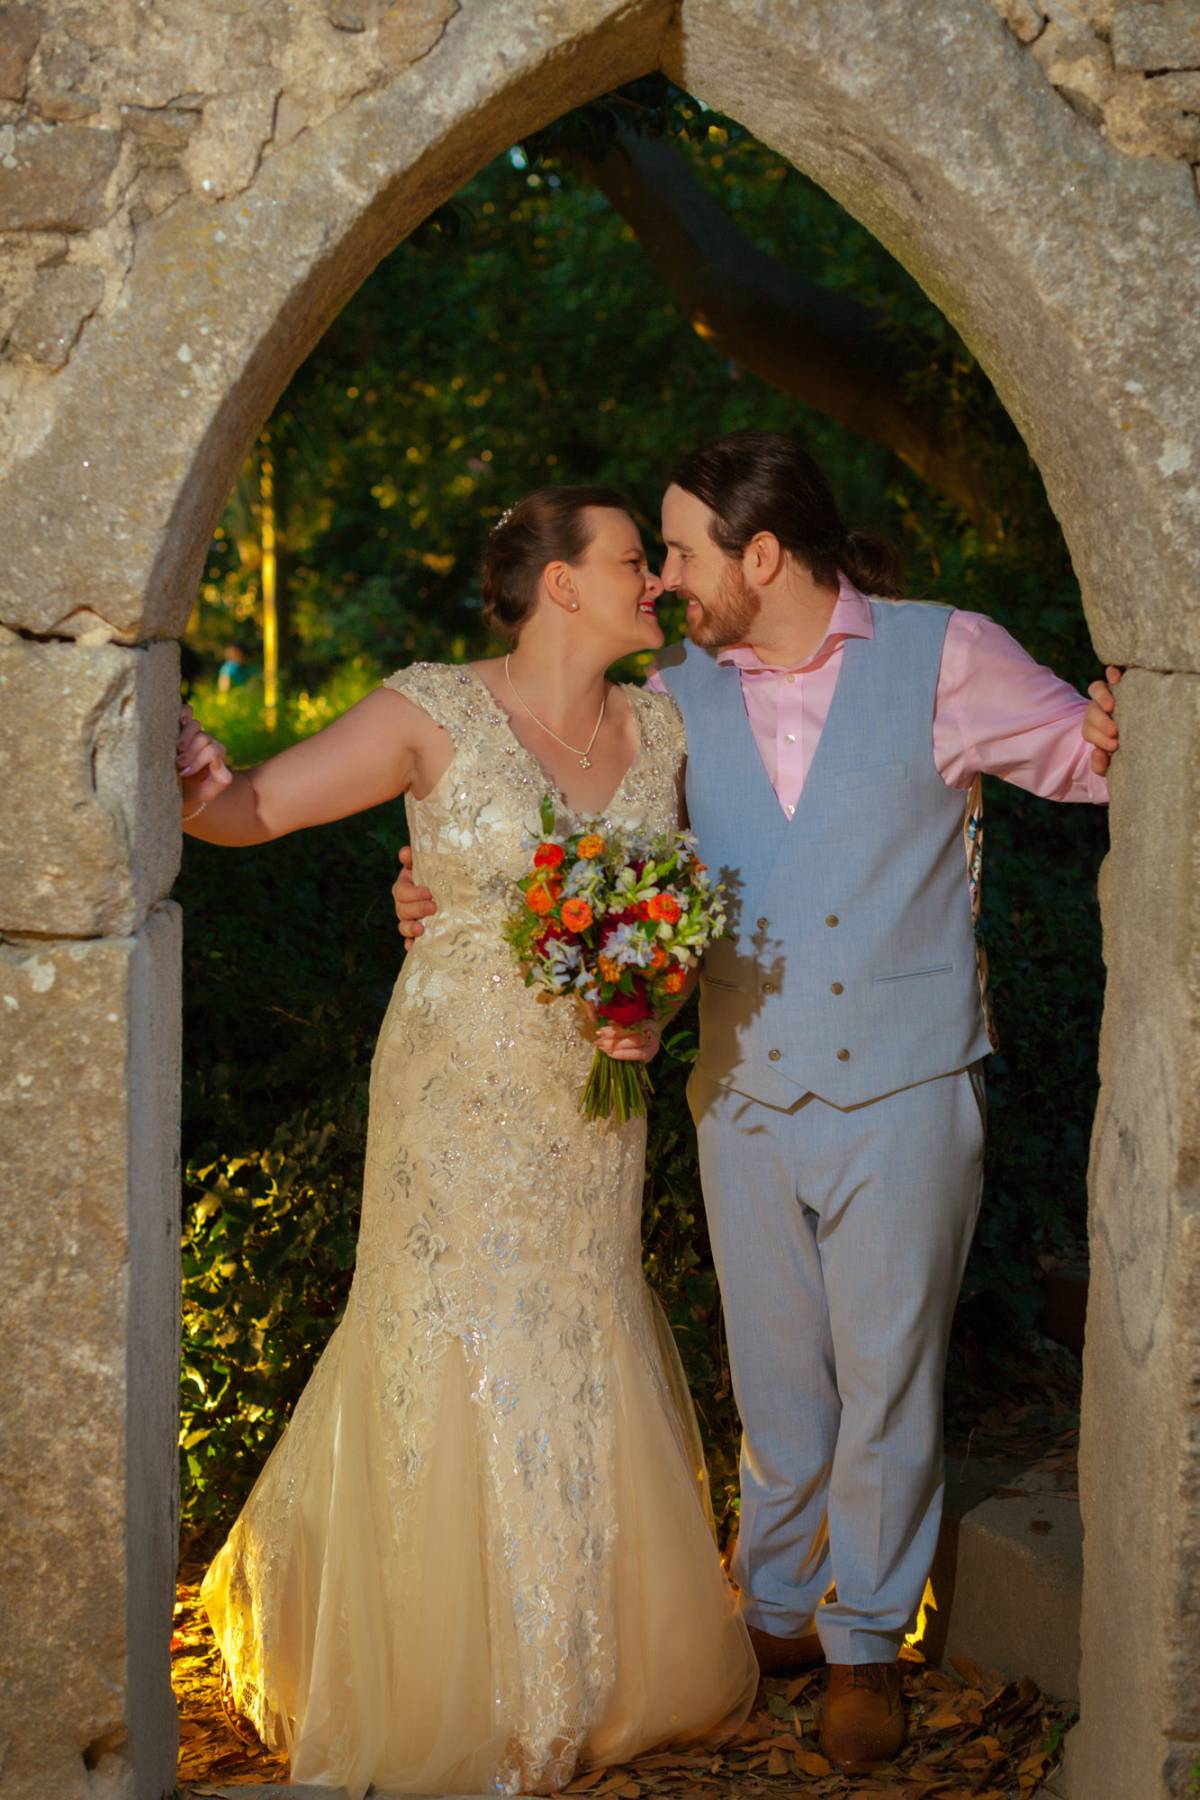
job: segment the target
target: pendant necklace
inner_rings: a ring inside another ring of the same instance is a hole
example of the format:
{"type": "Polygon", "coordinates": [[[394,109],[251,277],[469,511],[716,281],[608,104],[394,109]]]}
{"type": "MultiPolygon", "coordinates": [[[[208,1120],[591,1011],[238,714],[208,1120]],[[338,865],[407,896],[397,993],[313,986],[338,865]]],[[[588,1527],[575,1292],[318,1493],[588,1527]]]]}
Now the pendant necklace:
{"type": "Polygon", "coordinates": [[[592,766],[590,754],[604,719],[607,701],[607,686],[604,692],[598,717],[587,746],[582,750],[568,743],[560,737],[535,714],[525,701],[512,678],[509,667],[509,655],[505,654],[504,669],[507,682],[521,707],[535,723],[558,743],[569,750],[578,758],[580,769],[587,769],[592,766]]]}

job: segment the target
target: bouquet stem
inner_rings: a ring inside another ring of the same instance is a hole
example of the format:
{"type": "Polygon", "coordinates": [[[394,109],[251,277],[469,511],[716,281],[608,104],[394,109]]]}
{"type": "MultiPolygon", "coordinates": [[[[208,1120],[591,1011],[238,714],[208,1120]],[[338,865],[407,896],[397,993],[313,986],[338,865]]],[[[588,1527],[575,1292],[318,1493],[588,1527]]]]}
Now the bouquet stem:
{"type": "Polygon", "coordinates": [[[614,1059],[601,1050],[597,1050],[580,1101],[580,1111],[586,1119],[614,1118],[621,1124],[647,1113],[647,1096],[654,1092],[646,1065],[640,1062],[614,1059]]]}

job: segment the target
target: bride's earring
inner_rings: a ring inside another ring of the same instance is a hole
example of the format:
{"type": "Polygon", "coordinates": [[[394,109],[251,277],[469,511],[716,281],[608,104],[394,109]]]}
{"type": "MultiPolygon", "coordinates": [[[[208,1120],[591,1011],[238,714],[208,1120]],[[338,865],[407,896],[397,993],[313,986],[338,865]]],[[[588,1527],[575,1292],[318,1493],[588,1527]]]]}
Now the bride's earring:
{"type": "Polygon", "coordinates": [[[570,610],[575,611],[579,611],[579,603],[576,601],[572,601],[570,604],[570,610]]]}

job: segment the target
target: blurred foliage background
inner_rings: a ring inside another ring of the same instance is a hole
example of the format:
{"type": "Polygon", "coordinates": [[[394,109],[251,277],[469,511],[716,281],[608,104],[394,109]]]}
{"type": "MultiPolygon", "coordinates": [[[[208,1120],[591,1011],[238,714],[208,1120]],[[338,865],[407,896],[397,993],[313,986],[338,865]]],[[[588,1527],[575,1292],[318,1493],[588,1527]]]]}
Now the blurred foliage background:
{"type": "MultiPolygon", "coordinates": [[[[324,724],[398,665],[484,655],[476,566],[488,525],[517,495],[550,481],[611,482],[627,494],[654,555],[661,486],[680,453],[721,431],[753,425],[796,433],[829,471],[848,522],[887,530],[907,552],[910,592],[992,614],[1065,679],[1084,687],[1096,668],[1065,546],[1023,445],[969,352],[910,277],[821,190],[739,128],[653,78],[580,111],[490,165],[377,268],[297,373],[240,476],[215,539],[185,646],[185,686],[200,717],[243,765],[324,724]],[[264,577],[273,577],[271,693],[263,686],[264,577]],[[225,692],[216,677],[231,642],[247,657],[225,692]]],[[[185,909],[183,1494],[185,1527],[203,1538],[231,1521],[343,1308],[353,1265],[370,1053],[402,957],[388,890],[406,829],[400,804],[290,840],[234,853],[187,839],[178,893],[185,909]]],[[[1051,805],[989,781],[984,916],[1003,1049],[990,1061],[987,1191],[951,1354],[951,1404],[969,1408],[1047,1352],[1034,1331],[1044,1268],[1081,1252],[1102,978],[1094,884],[1108,829],[1101,809],[1051,805]]],[[[646,1191],[646,1264],[679,1337],[712,1454],[718,1508],[734,1506],[737,1437],[683,1085],[694,1040],[688,1014],[657,1070],[646,1191]]]]}

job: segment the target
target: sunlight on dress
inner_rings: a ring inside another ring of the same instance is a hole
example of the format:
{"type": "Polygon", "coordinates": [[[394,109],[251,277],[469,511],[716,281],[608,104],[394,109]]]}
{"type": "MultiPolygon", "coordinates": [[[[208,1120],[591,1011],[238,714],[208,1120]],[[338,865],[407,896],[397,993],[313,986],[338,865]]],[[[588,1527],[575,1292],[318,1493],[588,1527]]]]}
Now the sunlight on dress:
{"type": "MultiPolygon", "coordinates": [[[[440,904],[398,980],[374,1056],[360,1242],[348,1307],[202,1589],[240,1708],[268,1744],[288,1749],[294,1782],[396,1792],[550,1792],[586,1766],[624,1761],[653,1748],[721,1737],[743,1722],[757,1689],[757,1666],[715,1551],[698,1433],[671,1334],[642,1277],[640,1234],[646,1121],[585,1123],[576,1105],[592,1056],[569,1002],[541,1007],[523,984],[499,932],[548,781],[475,675],[425,663],[388,679],[450,732],[455,758],[426,800],[407,802],[416,866],[440,904]]],[[[673,827],[684,731],[670,698],[630,688],[641,748],[605,811],[607,820],[655,832],[673,827]]]]}

